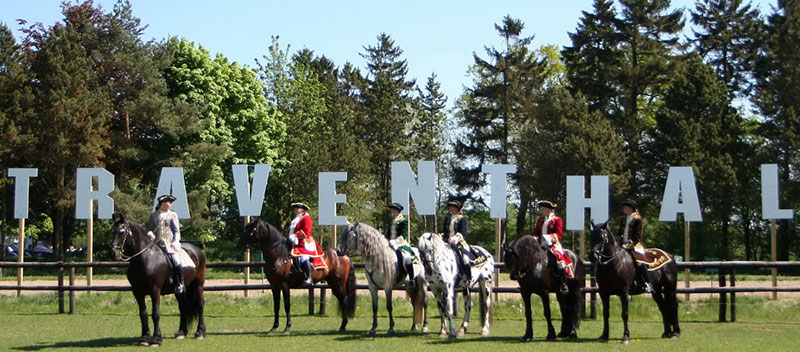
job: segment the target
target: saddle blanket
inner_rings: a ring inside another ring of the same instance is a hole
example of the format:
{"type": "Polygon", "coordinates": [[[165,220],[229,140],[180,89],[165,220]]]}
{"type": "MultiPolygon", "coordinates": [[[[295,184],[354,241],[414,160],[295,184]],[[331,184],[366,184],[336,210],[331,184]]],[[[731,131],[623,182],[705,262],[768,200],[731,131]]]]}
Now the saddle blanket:
{"type": "Polygon", "coordinates": [[[315,270],[322,270],[328,267],[326,266],[324,259],[325,253],[320,249],[315,240],[312,242],[305,242],[293,247],[290,253],[291,256],[296,257],[309,256],[312,260],[312,265],[315,270]]]}
{"type": "Polygon", "coordinates": [[[487,262],[488,258],[483,252],[478,249],[473,249],[472,246],[464,246],[459,248],[462,254],[466,256],[469,260],[469,267],[481,267],[487,262]]]}
{"type": "Polygon", "coordinates": [[[644,250],[644,254],[639,253],[638,251],[634,251],[634,257],[638,263],[643,263],[648,265],[648,271],[653,271],[659,269],[668,263],[672,261],[672,258],[664,251],[658,248],[648,248],[644,250]]]}
{"type": "Polygon", "coordinates": [[[175,252],[173,255],[180,266],[184,268],[195,268],[195,264],[185,249],[181,248],[180,249],[180,250],[175,252]]]}
{"type": "Polygon", "coordinates": [[[555,257],[557,265],[564,270],[568,278],[574,278],[574,265],[570,257],[566,255],[560,245],[549,246],[549,252],[555,257]]]}

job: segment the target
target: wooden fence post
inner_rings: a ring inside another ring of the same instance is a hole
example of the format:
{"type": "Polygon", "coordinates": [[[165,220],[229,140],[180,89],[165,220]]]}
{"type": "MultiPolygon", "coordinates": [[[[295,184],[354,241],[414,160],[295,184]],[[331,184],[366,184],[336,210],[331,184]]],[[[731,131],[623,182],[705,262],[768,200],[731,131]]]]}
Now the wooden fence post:
{"type": "Polygon", "coordinates": [[[69,314],[74,314],[75,312],[75,291],[73,290],[75,283],[75,267],[71,265],[70,269],[69,278],[69,314]]]}

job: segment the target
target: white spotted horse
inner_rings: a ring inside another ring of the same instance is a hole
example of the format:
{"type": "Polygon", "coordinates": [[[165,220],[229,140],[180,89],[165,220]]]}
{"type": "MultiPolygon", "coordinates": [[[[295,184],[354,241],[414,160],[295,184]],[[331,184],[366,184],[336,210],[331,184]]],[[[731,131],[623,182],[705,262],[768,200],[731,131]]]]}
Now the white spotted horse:
{"type": "Polygon", "coordinates": [[[471,245],[473,251],[481,254],[486,259],[471,267],[471,277],[469,281],[460,268],[454,250],[442,238],[442,234],[430,233],[424,233],[419,238],[418,245],[426,270],[426,276],[437,300],[437,304],[441,314],[441,323],[440,337],[448,336],[452,338],[463,335],[467,332],[472,304],[470,290],[475,284],[479,284],[480,312],[482,326],[481,335],[488,336],[490,324],[490,311],[492,303],[491,293],[494,265],[494,258],[482,247],[471,245]],[[465,298],[465,311],[462,324],[458,331],[455,331],[453,319],[456,291],[461,291],[465,298]]]}

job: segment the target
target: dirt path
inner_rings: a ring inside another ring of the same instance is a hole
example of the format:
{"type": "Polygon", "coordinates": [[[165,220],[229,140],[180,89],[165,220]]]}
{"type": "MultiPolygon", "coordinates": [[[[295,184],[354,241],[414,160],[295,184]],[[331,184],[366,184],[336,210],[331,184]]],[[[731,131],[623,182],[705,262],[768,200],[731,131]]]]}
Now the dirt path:
{"type": "MultiPolygon", "coordinates": [[[[205,282],[207,287],[243,284],[243,279],[210,279],[205,282]]],[[[107,280],[94,280],[93,286],[128,286],[129,284],[126,279],[111,279],[107,280]]],[[[771,287],[771,281],[737,281],[737,287],[771,287]]],[[[23,286],[57,286],[57,280],[53,280],[32,280],[23,282],[23,286]]],[[[706,281],[691,281],[691,287],[718,287],[717,282],[706,281]]],[[[800,280],[778,281],[778,287],[785,287],[800,288],[800,280]]],[[[780,292],[777,297],[796,299],[800,298],[800,292],[780,292]]],[[[215,294],[222,294],[240,297],[245,294],[241,289],[236,291],[214,291],[215,294]]],[[[267,290],[263,291],[259,289],[248,291],[248,297],[260,297],[271,292],[267,290]]],[[[771,292],[758,292],[756,293],[738,293],[739,296],[771,296],[771,292]]],[[[692,300],[708,298],[719,294],[691,294],[692,300]]],[[[499,283],[501,287],[518,287],[515,281],[506,280],[499,283]]],[[[30,295],[52,293],[52,291],[28,291],[22,290],[22,295],[30,295]]],[[[500,299],[513,298],[519,297],[518,293],[499,293],[500,299]]],[[[0,295],[9,296],[16,296],[16,290],[0,290],[0,295]]],[[[86,278],[76,279],[76,286],[86,286],[86,278]]],[[[0,281],[0,285],[5,286],[16,285],[16,281],[0,281]]],[[[307,290],[296,289],[291,292],[295,295],[305,295],[307,290]]],[[[262,280],[258,278],[251,278],[250,284],[262,284],[262,280]]],[[[358,285],[367,285],[366,280],[358,279],[358,285]]],[[[360,295],[368,294],[366,290],[359,290],[360,295]]],[[[404,297],[404,295],[395,293],[395,297],[404,297]]],[[[683,287],[683,282],[679,282],[679,287],[683,287]]]]}

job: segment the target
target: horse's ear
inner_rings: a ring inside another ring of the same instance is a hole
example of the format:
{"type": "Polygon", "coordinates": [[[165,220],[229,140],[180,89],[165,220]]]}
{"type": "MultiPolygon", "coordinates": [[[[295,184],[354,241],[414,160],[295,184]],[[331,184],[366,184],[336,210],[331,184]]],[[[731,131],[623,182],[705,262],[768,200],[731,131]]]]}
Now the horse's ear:
{"type": "Polygon", "coordinates": [[[592,228],[596,227],[596,223],[595,223],[594,219],[590,219],[590,224],[592,228]]]}
{"type": "Polygon", "coordinates": [[[607,220],[607,221],[603,223],[601,227],[604,229],[607,229],[609,220],[607,220]]]}
{"type": "Polygon", "coordinates": [[[116,223],[125,221],[124,215],[120,213],[117,213],[112,215],[112,220],[116,223]]]}

